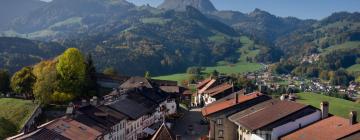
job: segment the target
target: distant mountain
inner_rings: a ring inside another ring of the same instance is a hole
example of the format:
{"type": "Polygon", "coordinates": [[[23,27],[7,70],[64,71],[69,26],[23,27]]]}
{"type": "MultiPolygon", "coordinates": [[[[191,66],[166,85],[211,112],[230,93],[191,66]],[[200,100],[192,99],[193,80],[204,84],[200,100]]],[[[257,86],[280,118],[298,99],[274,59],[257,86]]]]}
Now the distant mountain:
{"type": "Polygon", "coordinates": [[[210,0],[165,0],[158,8],[167,10],[184,11],[185,11],[187,6],[191,6],[195,8],[204,13],[209,13],[217,11],[213,4],[212,4],[210,0]]]}
{"type": "Polygon", "coordinates": [[[334,45],[341,44],[348,41],[360,41],[360,13],[356,12],[352,13],[346,12],[338,12],[340,13],[335,13],[324,19],[316,22],[307,28],[299,28],[290,33],[286,36],[279,37],[275,43],[275,45],[285,51],[289,56],[293,56],[295,54],[303,54],[301,52],[306,51],[302,48],[305,46],[309,47],[310,46],[317,49],[326,48],[334,45]]]}
{"type": "Polygon", "coordinates": [[[39,0],[1,0],[0,9],[0,30],[4,30],[5,26],[6,25],[10,23],[8,22],[16,18],[24,15],[46,4],[46,3],[39,0]]]}
{"type": "MultiPolygon", "coordinates": [[[[359,41],[359,13],[336,13],[321,21],[311,20],[303,20],[292,17],[279,17],[259,9],[247,14],[236,11],[217,11],[209,0],[166,0],[158,9],[148,5],[138,7],[124,0],[53,0],[52,2],[46,3],[26,14],[11,21],[7,29],[0,32],[0,36],[15,36],[46,41],[54,41],[66,47],[77,47],[85,53],[93,54],[97,67],[101,70],[107,67],[114,67],[125,74],[140,75],[149,70],[153,75],[183,71],[190,66],[205,66],[212,65],[219,61],[237,62],[239,55],[238,50],[240,46],[239,36],[246,36],[255,41],[256,49],[260,50],[257,61],[266,62],[277,62],[282,58],[288,58],[292,56],[300,56],[309,51],[309,52],[348,41],[359,41]]],[[[15,53],[17,49],[13,49],[11,54],[2,53],[1,61],[5,68],[16,69],[23,60],[26,64],[31,64],[29,60],[34,60],[32,56],[36,58],[48,58],[41,55],[33,55],[32,52],[20,55],[15,53]]],[[[34,43],[35,41],[19,41],[28,43],[35,47],[44,42],[34,43]]],[[[18,41],[13,38],[5,42],[18,41]]],[[[21,47],[16,47],[21,53],[21,47]]],[[[52,50],[57,53],[57,50],[52,50]]]]}
{"type": "Polygon", "coordinates": [[[307,28],[317,21],[314,20],[302,20],[292,17],[278,17],[267,12],[259,9],[255,9],[254,11],[248,14],[244,14],[240,12],[234,11],[220,11],[212,13],[210,16],[223,22],[231,26],[239,32],[249,36],[254,39],[258,40],[267,44],[273,44],[276,40],[276,39],[289,33],[297,29],[302,28],[307,28]]]}
{"type": "MultiPolygon", "coordinates": [[[[185,11],[180,12],[159,10],[146,6],[128,9],[126,12],[130,16],[124,16],[118,19],[105,20],[101,23],[97,21],[87,21],[81,20],[82,24],[86,23],[90,27],[85,31],[77,30],[72,30],[71,37],[54,36],[61,45],[67,47],[76,47],[82,50],[84,54],[91,53],[95,61],[97,67],[100,71],[108,67],[113,67],[122,73],[133,75],[142,75],[145,71],[149,71],[154,75],[184,71],[188,66],[205,65],[212,65],[221,60],[236,61],[240,55],[236,52],[241,45],[239,42],[239,35],[234,29],[227,25],[214,19],[209,18],[193,7],[187,7],[185,11]]],[[[11,53],[3,50],[4,54],[0,54],[0,62],[5,65],[0,67],[15,70],[22,66],[30,65],[43,59],[58,53],[57,49],[47,55],[43,55],[44,50],[38,50],[39,54],[34,54],[36,49],[50,49],[46,47],[42,47],[43,42],[26,40],[6,38],[0,42],[6,42],[2,47],[12,46],[11,53]],[[18,42],[23,42],[22,45],[12,45],[18,42]],[[25,49],[27,46],[31,46],[29,50],[25,49]],[[10,62],[8,58],[13,58],[10,62]]],[[[67,32],[66,28],[57,28],[50,28],[66,34],[67,32]]],[[[70,21],[66,21],[61,24],[69,24],[64,27],[74,28],[69,25],[70,21]]]]}
{"type": "Polygon", "coordinates": [[[32,36],[36,36],[34,32],[41,35],[46,34],[52,35],[60,33],[64,31],[73,31],[86,30],[91,27],[110,22],[114,20],[120,19],[127,15],[130,8],[134,8],[135,6],[125,0],[54,0],[51,2],[47,3],[26,15],[21,17],[14,20],[10,26],[16,33],[25,34],[33,33],[32,36]]]}

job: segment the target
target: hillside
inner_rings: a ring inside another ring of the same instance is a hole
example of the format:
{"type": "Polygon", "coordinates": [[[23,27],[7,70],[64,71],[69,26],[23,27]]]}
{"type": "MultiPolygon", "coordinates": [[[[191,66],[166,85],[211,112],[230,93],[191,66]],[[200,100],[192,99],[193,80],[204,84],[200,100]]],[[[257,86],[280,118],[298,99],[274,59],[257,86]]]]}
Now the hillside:
{"type": "MultiPolygon", "coordinates": [[[[332,114],[344,117],[344,118],[348,118],[348,115],[350,111],[360,111],[360,104],[355,103],[350,101],[332,97],[327,96],[319,94],[313,93],[298,93],[297,96],[299,96],[300,99],[296,101],[298,102],[311,105],[315,107],[320,108],[320,103],[323,101],[328,101],[329,103],[329,112],[332,114]]],[[[360,118],[357,119],[360,120],[360,118]]]]}
{"type": "Polygon", "coordinates": [[[189,7],[183,12],[161,12],[157,14],[153,14],[136,19],[132,18],[120,28],[128,27],[124,29],[114,29],[110,32],[100,32],[90,36],[84,37],[83,40],[71,40],[64,43],[65,46],[77,46],[85,52],[92,53],[96,60],[96,65],[101,69],[113,66],[122,73],[142,75],[145,71],[149,71],[154,75],[169,73],[185,70],[188,66],[195,65],[210,65],[214,64],[218,61],[226,59],[232,60],[237,54],[236,50],[242,45],[232,39],[238,36],[236,32],[230,27],[218,21],[210,19],[203,15],[196,9],[189,7]],[[226,38],[226,42],[219,42],[208,39],[216,35],[220,35],[226,38]]]}
{"type": "Polygon", "coordinates": [[[90,29],[95,28],[99,26],[105,26],[120,20],[127,16],[131,16],[129,9],[136,8],[133,4],[128,2],[124,0],[54,0],[46,4],[12,21],[12,22],[9,26],[10,30],[5,30],[4,35],[21,36],[29,38],[50,39],[62,37],[69,37],[70,34],[87,32],[90,29]]]}
{"type": "Polygon", "coordinates": [[[360,57],[359,37],[360,21],[360,13],[356,13],[341,12],[339,13],[335,13],[324,19],[313,24],[311,28],[294,30],[294,32],[285,37],[279,38],[276,44],[276,49],[280,50],[283,54],[282,57],[286,61],[282,61],[276,65],[275,72],[287,74],[291,73],[299,76],[303,76],[315,78],[321,78],[334,84],[339,84],[346,85],[350,81],[359,77],[359,73],[355,73],[351,71],[347,72],[345,70],[358,63],[357,59],[360,57]],[[306,59],[312,56],[318,56],[318,58],[311,62],[306,59]]]}
{"type": "Polygon", "coordinates": [[[322,49],[336,45],[341,44],[347,41],[356,41],[360,40],[359,27],[360,29],[360,13],[354,12],[356,13],[341,12],[339,13],[335,13],[328,17],[315,23],[309,28],[301,29],[297,29],[287,36],[282,37],[277,39],[276,46],[278,46],[285,52],[290,56],[295,54],[290,52],[301,52],[300,55],[306,53],[307,49],[315,48],[318,50],[322,49]],[[303,47],[308,47],[304,50],[303,47]]]}
{"type": "Polygon", "coordinates": [[[61,53],[66,49],[60,45],[56,43],[48,43],[39,41],[35,41],[19,38],[4,37],[0,37],[0,68],[4,69],[8,69],[10,72],[14,72],[25,66],[27,66],[35,64],[42,60],[51,58],[61,53]]]}
{"type": "Polygon", "coordinates": [[[46,4],[46,3],[39,0],[2,0],[0,6],[0,30],[6,30],[6,26],[12,23],[11,22],[11,21],[28,13],[46,4]]]}

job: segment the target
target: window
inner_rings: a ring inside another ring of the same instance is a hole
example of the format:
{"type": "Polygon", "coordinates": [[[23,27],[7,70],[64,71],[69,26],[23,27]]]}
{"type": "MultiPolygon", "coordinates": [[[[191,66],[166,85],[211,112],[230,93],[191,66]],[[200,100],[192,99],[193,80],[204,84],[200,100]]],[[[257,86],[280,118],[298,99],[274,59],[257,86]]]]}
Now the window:
{"type": "Polygon", "coordinates": [[[222,125],[222,119],[217,119],[217,123],[218,125],[222,125]]]}
{"type": "Polygon", "coordinates": [[[223,137],[223,130],[219,130],[218,133],[218,137],[223,137]]]}
{"type": "Polygon", "coordinates": [[[266,140],[271,140],[271,134],[266,134],[266,140]]]}

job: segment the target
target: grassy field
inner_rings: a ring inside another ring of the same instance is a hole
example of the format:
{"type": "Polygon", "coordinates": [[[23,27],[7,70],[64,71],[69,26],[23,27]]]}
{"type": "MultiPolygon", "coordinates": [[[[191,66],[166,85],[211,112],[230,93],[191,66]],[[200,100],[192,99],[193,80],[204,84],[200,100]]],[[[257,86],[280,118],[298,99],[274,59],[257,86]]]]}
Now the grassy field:
{"type": "Polygon", "coordinates": [[[159,18],[143,18],[140,20],[144,23],[149,24],[154,24],[163,25],[167,23],[168,21],[169,23],[169,19],[159,18]]]}
{"type": "MultiPolygon", "coordinates": [[[[259,52],[259,51],[253,41],[246,37],[240,37],[240,40],[243,45],[238,51],[241,52],[241,56],[239,58],[237,63],[231,64],[228,63],[223,61],[218,62],[217,65],[213,66],[205,67],[205,70],[203,71],[204,75],[208,74],[214,71],[215,70],[221,73],[228,74],[233,74],[251,72],[256,71],[262,68],[263,67],[260,63],[255,63],[247,62],[246,59],[248,57],[254,58],[259,52]]],[[[154,79],[169,80],[178,81],[178,83],[181,83],[181,81],[186,80],[189,76],[185,73],[179,73],[177,74],[166,75],[164,76],[153,77],[154,79]]],[[[219,41],[223,40],[223,36],[217,35],[218,36],[214,36],[210,39],[219,41]]]]}
{"type": "Polygon", "coordinates": [[[31,114],[34,110],[37,104],[33,104],[32,101],[17,99],[4,98],[0,98],[0,139],[2,139],[7,136],[15,134],[21,128],[25,122],[30,116],[31,114]]]}
{"type": "Polygon", "coordinates": [[[352,72],[360,72],[360,64],[357,64],[352,66],[348,68],[347,67],[347,71],[352,72]]]}
{"type": "Polygon", "coordinates": [[[181,73],[177,74],[174,74],[162,76],[154,77],[151,78],[163,80],[168,80],[177,81],[179,85],[183,80],[187,79],[188,75],[185,73],[181,73]]]}
{"type": "MultiPolygon", "coordinates": [[[[300,93],[296,94],[301,98],[298,100],[297,99],[298,102],[311,105],[318,108],[320,107],[320,102],[323,101],[328,101],[330,106],[329,105],[330,113],[331,113],[335,115],[341,116],[345,118],[348,118],[348,115],[350,111],[355,111],[360,112],[360,104],[346,100],[341,99],[327,96],[319,94],[313,93],[300,93]]],[[[357,119],[360,120],[360,118],[357,119]]]]}
{"type": "Polygon", "coordinates": [[[345,42],[345,43],[333,46],[330,47],[323,50],[322,49],[322,54],[326,54],[331,52],[336,51],[347,48],[356,48],[360,47],[360,41],[347,41],[349,42],[345,42]]]}

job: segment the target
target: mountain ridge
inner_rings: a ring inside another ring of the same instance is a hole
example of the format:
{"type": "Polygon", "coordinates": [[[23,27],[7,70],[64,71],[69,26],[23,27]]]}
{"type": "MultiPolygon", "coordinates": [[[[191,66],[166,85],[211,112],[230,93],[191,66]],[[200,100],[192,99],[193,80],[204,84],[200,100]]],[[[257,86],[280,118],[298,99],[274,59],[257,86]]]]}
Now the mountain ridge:
{"type": "Polygon", "coordinates": [[[212,4],[210,0],[165,0],[163,3],[158,6],[158,8],[167,10],[184,11],[185,11],[187,6],[191,6],[195,8],[204,13],[209,13],[217,11],[217,10],[213,4],[212,4]]]}

